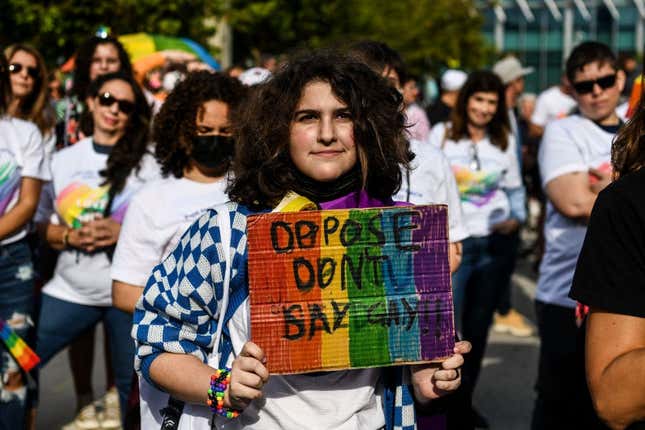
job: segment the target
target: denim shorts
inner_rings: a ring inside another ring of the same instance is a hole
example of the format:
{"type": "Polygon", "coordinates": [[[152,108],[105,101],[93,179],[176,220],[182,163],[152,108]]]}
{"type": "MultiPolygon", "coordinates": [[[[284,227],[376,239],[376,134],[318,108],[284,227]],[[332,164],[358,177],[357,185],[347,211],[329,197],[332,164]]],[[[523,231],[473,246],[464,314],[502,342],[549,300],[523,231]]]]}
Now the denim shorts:
{"type": "MultiPolygon", "coordinates": [[[[30,249],[25,239],[0,247],[0,317],[30,346],[34,348],[35,333],[33,324],[35,308],[34,273],[30,249]]],[[[24,422],[27,411],[27,376],[23,373],[21,378],[22,382],[16,383],[16,373],[22,373],[21,369],[3,342],[0,346],[0,429],[14,429],[24,428],[24,422]]]]}

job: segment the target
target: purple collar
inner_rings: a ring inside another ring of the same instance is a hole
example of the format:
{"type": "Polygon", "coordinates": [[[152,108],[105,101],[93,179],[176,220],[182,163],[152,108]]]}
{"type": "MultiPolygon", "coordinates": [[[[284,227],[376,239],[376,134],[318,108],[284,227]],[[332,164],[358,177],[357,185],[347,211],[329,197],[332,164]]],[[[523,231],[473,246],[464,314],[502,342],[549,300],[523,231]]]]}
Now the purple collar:
{"type": "Polygon", "coordinates": [[[391,198],[386,200],[382,200],[369,196],[365,190],[361,190],[350,193],[342,197],[326,202],[319,203],[320,208],[325,210],[332,209],[365,208],[395,206],[406,205],[405,203],[399,202],[394,202],[391,198]]]}

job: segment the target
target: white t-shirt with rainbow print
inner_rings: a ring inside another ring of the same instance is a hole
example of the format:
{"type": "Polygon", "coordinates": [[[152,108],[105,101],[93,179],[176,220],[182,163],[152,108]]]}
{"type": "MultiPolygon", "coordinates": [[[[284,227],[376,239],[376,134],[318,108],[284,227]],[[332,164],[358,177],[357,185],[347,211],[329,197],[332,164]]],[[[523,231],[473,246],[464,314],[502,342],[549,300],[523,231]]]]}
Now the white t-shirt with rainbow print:
{"type": "MultiPolygon", "coordinates": [[[[42,135],[33,123],[5,116],[0,118],[0,216],[4,215],[18,203],[21,180],[24,176],[46,181],[50,179],[49,167],[45,160],[42,135]]],[[[0,244],[4,245],[15,242],[25,237],[28,227],[28,222],[23,227],[10,236],[3,239],[0,244]]]]}
{"type": "Polygon", "coordinates": [[[491,234],[493,225],[506,220],[510,218],[510,203],[504,188],[515,188],[522,185],[516,153],[514,136],[508,135],[508,145],[505,151],[493,145],[487,137],[476,143],[469,139],[463,138],[456,142],[445,137],[446,127],[445,123],[438,123],[431,131],[429,142],[442,149],[449,162],[456,180],[463,211],[466,228],[470,236],[481,237],[491,234]]]}
{"type": "MultiPolygon", "coordinates": [[[[85,138],[74,145],[64,149],[54,155],[52,161],[52,182],[44,188],[37,215],[37,222],[49,222],[66,225],[72,228],[79,228],[83,223],[102,216],[108,201],[108,186],[102,186],[104,179],[99,172],[106,167],[108,153],[95,147],[91,138],[85,138]]],[[[59,299],[82,305],[111,306],[111,295],[110,260],[105,252],[86,253],[71,249],[66,249],[60,253],[53,277],[45,286],[42,292],[59,299]]],[[[131,198],[146,182],[160,177],[160,169],[151,154],[146,154],[142,159],[138,173],[133,172],[127,180],[125,188],[114,198],[110,217],[121,223],[131,198]]]]}

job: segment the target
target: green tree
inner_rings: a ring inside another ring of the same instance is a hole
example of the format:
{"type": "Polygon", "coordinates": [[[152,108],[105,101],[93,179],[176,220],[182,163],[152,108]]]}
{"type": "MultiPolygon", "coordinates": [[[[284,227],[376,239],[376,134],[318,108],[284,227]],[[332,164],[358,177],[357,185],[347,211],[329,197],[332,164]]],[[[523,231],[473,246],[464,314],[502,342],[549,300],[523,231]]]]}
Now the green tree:
{"type": "Polygon", "coordinates": [[[412,71],[417,72],[434,71],[448,64],[468,68],[478,67],[484,64],[490,52],[481,32],[482,19],[471,0],[332,0],[322,2],[314,0],[268,0],[262,1],[231,0],[220,2],[220,12],[226,15],[235,32],[236,47],[238,52],[253,51],[277,53],[305,47],[312,48],[343,45],[362,39],[374,39],[384,41],[402,53],[412,71]]]}
{"type": "Polygon", "coordinates": [[[60,57],[66,58],[71,55],[83,40],[94,33],[100,25],[108,26],[116,35],[139,32],[155,33],[170,36],[186,36],[204,44],[213,33],[215,29],[208,26],[204,18],[213,15],[215,9],[210,0],[176,0],[170,1],[148,0],[112,0],[108,1],[78,0],[68,0],[35,2],[31,0],[0,0],[0,44],[4,46],[10,43],[19,42],[30,43],[39,49],[50,64],[54,62],[60,57]]]}

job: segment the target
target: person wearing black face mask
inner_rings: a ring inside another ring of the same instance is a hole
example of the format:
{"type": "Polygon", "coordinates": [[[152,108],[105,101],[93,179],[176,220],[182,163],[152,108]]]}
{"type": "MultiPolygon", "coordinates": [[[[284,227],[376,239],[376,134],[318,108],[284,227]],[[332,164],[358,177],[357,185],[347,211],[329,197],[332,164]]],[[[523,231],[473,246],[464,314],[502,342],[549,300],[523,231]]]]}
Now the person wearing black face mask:
{"type": "Polygon", "coordinates": [[[208,169],[228,169],[228,165],[232,159],[234,152],[234,144],[231,136],[216,134],[210,134],[206,135],[198,135],[193,138],[192,143],[191,158],[201,167],[208,169]]]}
{"type": "MultiPolygon", "coordinates": [[[[132,314],[150,272],[168,252],[174,248],[185,229],[206,210],[229,199],[226,193],[228,174],[234,152],[234,141],[230,132],[230,119],[239,102],[245,97],[246,88],[235,79],[205,71],[192,73],[170,93],[155,120],[152,139],[156,142],[155,156],[161,167],[164,178],[148,185],[133,197],[122,226],[121,240],[115,251],[111,274],[113,281],[113,306],[132,314]]],[[[138,407],[130,411],[127,421],[138,425],[138,407]]],[[[158,412],[141,409],[141,414],[158,414],[158,412]]]]}

